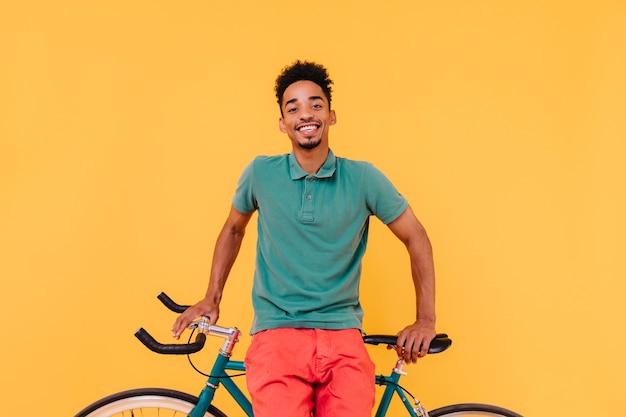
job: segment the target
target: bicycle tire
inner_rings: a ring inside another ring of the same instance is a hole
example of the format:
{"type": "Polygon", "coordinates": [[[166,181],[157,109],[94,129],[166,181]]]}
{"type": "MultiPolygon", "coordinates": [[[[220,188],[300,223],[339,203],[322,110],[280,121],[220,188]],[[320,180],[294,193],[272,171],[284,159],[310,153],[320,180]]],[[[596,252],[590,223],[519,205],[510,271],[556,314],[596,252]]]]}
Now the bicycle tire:
{"type": "MultiPolygon", "coordinates": [[[[86,407],[78,413],[75,417],[122,417],[134,415],[139,415],[147,417],[152,416],[157,416],[160,411],[166,410],[172,412],[171,416],[187,416],[191,409],[197,404],[198,398],[194,396],[180,391],[157,388],[143,388],[119,392],[103,398],[86,407]]],[[[212,405],[211,405],[204,417],[227,417],[224,413],[212,405]]]]}
{"type": "Polygon", "coordinates": [[[500,407],[486,404],[474,403],[467,403],[463,404],[459,404],[451,405],[435,409],[436,410],[429,411],[429,417],[474,417],[472,416],[481,417],[524,417],[519,414],[507,409],[500,407]]]}

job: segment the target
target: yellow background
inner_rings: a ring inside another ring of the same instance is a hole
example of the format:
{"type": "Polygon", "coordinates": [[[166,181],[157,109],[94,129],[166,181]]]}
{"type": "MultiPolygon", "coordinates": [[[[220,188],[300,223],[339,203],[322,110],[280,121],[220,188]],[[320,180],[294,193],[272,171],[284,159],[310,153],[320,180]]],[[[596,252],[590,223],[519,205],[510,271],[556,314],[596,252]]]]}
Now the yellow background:
{"type": "MultiPolygon", "coordinates": [[[[179,357],[161,357],[144,349],[131,334],[141,325],[166,341],[175,315],[162,308],[154,297],[163,289],[184,304],[196,301],[205,290],[213,243],[224,220],[239,173],[255,155],[289,152],[289,142],[278,130],[272,83],[282,67],[298,58],[317,60],[328,67],[335,82],[334,104],[339,123],[331,129],[331,145],[337,155],[368,160],[385,172],[412,204],[434,242],[438,280],[438,330],[448,332],[455,341],[451,349],[408,369],[407,387],[429,408],[465,401],[496,403],[530,416],[603,415],[624,417],[626,325],[626,220],[626,4],[622,1],[320,1],[316,2],[134,1],[4,2],[0,9],[0,150],[1,401],[4,415],[70,415],[106,393],[142,386],[165,386],[197,394],[204,381],[179,357]]],[[[411,321],[413,301],[406,252],[386,228],[374,220],[362,287],[367,333],[394,332],[411,321]]],[[[248,330],[251,318],[249,296],[256,226],[251,225],[224,299],[221,324],[248,330]]],[[[393,365],[393,354],[371,350],[383,372],[393,365]]],[[[197,359],[201,368],[213,356],[202,352],[197,359]]],[[[238,349],[241,357],[250,338],[245,336],[238,349]]],[[[228,401],[217,399],[225,411],[233,411],[228,401]]]]}

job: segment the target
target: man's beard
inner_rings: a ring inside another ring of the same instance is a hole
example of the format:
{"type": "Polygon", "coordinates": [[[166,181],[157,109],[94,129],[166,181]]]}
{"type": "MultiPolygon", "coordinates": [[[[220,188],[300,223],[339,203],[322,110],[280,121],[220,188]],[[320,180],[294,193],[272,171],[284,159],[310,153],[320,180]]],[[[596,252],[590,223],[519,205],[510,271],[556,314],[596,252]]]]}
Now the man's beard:
{"type": "Polygon", "coordinates": [[[305,149],[309,149],[307,150],[313,149],[320,145],[322,141],[323,140],[319,139],[315,141],[308,141],[304,143],[298,142],[299,147],[305,149]]]}

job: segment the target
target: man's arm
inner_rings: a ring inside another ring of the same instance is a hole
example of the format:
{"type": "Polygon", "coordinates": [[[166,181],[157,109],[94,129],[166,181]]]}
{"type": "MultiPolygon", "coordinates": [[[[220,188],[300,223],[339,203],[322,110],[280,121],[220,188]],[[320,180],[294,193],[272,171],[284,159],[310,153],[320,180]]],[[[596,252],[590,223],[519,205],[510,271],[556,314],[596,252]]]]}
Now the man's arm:
{"type": "Polygon", "coordinates": [[[416,303],[416,321],[402,330],[398,335],[397,347],[399,356],[403,357],[407,363],[416,362],[418,358],[426,355],[430,343],[436,334],[435,329],[435,281],[432,248],[425,230],[414,214],[411,208],[408,208],[395,220],[387,225],[392,231],[405,245],[410,256],[411,271],[415,289],[416,303]]]}
{"type": "Polygon", "coordinates": [[[244,235],[246,227],[252,215],[241,213],[231,206],[229,215],[217,239],[214,252],[209,282],[205,297],[201,301],[190,307],[178,317],[172,328],[173,337],[178,339],[189,323],[198,317],[203,316],[209,317],[212,324],[216,323],[219,317],[219,306],[226,281],[239,252],[244,235]]]}

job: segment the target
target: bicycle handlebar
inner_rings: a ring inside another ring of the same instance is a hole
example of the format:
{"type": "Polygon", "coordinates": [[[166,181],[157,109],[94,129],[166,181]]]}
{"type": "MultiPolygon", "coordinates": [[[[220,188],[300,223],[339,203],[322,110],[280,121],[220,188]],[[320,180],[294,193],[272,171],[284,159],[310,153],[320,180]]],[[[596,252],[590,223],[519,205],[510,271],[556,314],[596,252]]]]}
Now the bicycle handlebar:
{"type": "Polygon", "coordinates": [[[203,333],[198,333],[196,337],[195,342],[187,344],[164,344],[157,342],[144,328],[140,328],[135,332],[135,336],[147,347],[154,352],[162,354],[190,354],[198,352],[203,348],[206,341],[206,335],[203,333]]]}
{"type": "MultiPolygon", "coordinates": [[[[432,354],[439,353],[444,351],[452,345],[452,341],[447,334],[437,334],[435,338],[431,342],[429,347],[428,354],[432,354]]],[[[389,346],[396,346],[397,342],[397,336],[385,335],[364,335],[363,338],[364,343],[376,345],[381,344],[385,344],[389,346]]]]}
{"type": "Polygon", "coordinates": [[[180,305],[173,301],[168,295],[163,292],[161,292],[157,297],[167,308],[174,312],[179,313],[183,313],[186,309],[190,307],[191,306],[185,305],[180,305]]]}
{"type": "MultiPolygon", "coordinates": [[[[209,323],[205,321],[194,322],[201,332],[196,337],[195,342],[186,344],[163,344],[156,341],[145,329],[141,328],[135,332],[135,336],[147,347],[154,352],[162,354],[189,354],[198,352],[203,348],[206,340],[206,334],[218,336],[225,339],[225,345],[223,348],[225,352],[230,352],[237,341],[240,332],[235,328],[224,328],[220,326],[207,324],[209,323]]],[[[451,346],[452,341],[447,334],[437,334],[430,344],[428,353],[433,354],[442,352],[451,346]]],[[[395,347],[397,342],[397,336],[387,335],[365,335],[363,338],[364,343],[376,345],[380,344],[384,344],[395,347]]],[[[165,293],[161,292],[157,297],[167,308],[176,313],[182,313],[190,306],[184,305],[180,305],[175,302],[165,293]]]]}
{"type": "MultiPolygon", "coordinates": [[[[161,354],[191,354],[200,351],[204,346],[207,335],[217,336],[225,339],[221,351],[228,355],[231,352],[240,335],[240,331],[236,328],[226,328],[216,325],[211,325],[206,317],[202,317],[201,319],[191,323],[188,328],[196,328],[199,332],[196,337],[195,342],[183,344],[163,344],[155,340],[145,329],[141,328],[135,332],[135,336],[147,347],[154,352],[161,354]]],[[[185,305],[180,305],[174,302],[166,293],[162,292],[156,297],[170,310],[177,313],[181,313],[191,306],[185,305]]]]}

